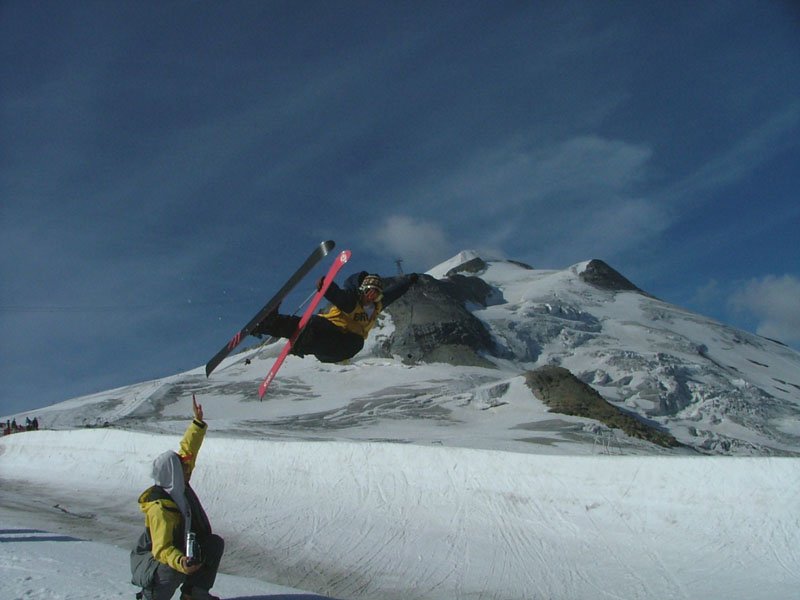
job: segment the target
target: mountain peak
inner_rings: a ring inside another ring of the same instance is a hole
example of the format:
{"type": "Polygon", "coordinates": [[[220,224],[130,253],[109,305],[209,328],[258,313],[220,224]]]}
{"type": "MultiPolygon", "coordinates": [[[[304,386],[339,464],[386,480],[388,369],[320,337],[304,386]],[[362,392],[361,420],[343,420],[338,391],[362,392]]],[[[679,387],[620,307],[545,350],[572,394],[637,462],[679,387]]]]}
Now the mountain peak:
{"type": "Polygon", "coordinates": [[[437,279],[445,278],[453,274],[461,272],[477,273],[485,269],[487,265],[485,260],[481,258],[479,253],[475,250],[463,250],[451,258],[430,269],[427,273],[437,279]]]}
{"type": "Polygon", "coordinates": [[[598,259],[591,259],[585,266],[578,276],[585,282],[598,288],[610,291],[634,291],[645,294],[646,293],[617,271],[603,261],[598,259]]]}
{"type": "Polygon", "coordinates": [[[458,274],[476,275],[481,273],[487,269],[490,262],[503,262],[515,265],[526,270],[534,270],[530,265],[515,260],[499,259],[483,256],[477,250],[463,250],[451,258],[430,269],[427,273],[433,277],[439,279],[443,279],[458,274]]]}

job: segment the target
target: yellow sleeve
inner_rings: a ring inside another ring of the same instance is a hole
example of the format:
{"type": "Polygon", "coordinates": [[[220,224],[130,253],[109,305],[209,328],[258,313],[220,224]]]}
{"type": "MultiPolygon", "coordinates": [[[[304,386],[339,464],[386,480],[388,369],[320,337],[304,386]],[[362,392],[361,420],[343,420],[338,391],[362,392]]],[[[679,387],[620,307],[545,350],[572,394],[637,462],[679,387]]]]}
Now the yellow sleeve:
{"type": "Polygon", "coordinates": [[[146,520],[152,541],[152,555],[159,562],[165,564],[179,572],[186,573],[179,562],[184,552],[174,546],[174,536],[173,531],[178,519],[182,518],[177,512],[172,520],[160,502],[153,502],[148,509],[146,515],[146,520]]]}
{"type": "Polygon", "coordinates": [[[207,428],[206,423],[193,420],[189,425],[180,443],[180,447],[179,454],[183,457],[189,457],[188,463],[190,467],[190,474],[193,470],[196,463],[196,458],[204,439],[207,428]]]}

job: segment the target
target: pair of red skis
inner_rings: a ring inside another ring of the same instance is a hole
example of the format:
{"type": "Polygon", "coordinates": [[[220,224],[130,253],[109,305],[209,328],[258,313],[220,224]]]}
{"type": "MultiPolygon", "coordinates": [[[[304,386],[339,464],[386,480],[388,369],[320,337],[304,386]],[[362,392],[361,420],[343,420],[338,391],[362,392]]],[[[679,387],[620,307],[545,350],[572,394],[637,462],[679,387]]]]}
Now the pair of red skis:
{"type": "MultiPolygon", "coordinates": [[[[297,271],[288,279],[286,283],[242,329],[234,335],[231,339],[206,365],[207,377],[255,328],[265,317],[278,308],[280,303],[313,267],[317,264],[331,251],[336,244],[332,241],[327,241],[320,244],[297,271]]],[[[266,377],[259,387],[259,397],[263,399],[268,387],[274,378],[302,332],[310,320],[329,287],[340,270],[348,261],[351,255],[350,250],[343,250],[335,259],[324,278],[321,285],[302,315],[295,333],[289,338],[266,377]]]]}

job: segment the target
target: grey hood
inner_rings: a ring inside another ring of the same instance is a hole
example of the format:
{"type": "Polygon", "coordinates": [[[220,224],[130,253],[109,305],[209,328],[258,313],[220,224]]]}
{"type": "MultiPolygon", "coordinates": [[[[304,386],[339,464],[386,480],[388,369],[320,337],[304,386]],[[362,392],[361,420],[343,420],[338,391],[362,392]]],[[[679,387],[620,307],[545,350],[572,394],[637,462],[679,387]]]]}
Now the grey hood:
{"type": "Polygon", "coordinates": [[[185,531],[189,531],[191,524],[191,513],[185,492],[185,485],[183,471],[180,458],[178,454],[171,451],[167,451],[156,457],[152,466],[152,476],[155,483],[166,491],[175,502],[184,517],[185,531]]]}

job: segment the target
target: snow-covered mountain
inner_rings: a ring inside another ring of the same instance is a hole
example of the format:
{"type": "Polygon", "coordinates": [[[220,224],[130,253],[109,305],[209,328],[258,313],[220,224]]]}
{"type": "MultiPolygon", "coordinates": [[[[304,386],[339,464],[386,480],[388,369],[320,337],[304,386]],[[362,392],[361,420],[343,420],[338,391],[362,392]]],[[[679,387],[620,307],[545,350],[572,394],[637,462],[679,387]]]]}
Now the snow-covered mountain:
{"type": "Polygon", "coordinates": [[[655,299],[598,260],[557,271],[546,271],[466,251],[428,272],[386,315],[364,351],[349,364],[330,365],[290,356],[264,402],[258,401],[257,388],[281,344],[257,346],[228,359],[207,379],[203,368],[72,400],[36,412],[44,427],[61,429],[0,437],[0,520],[5,524],[0,553],[0,575],[13,597],[132,598],[126,555],[144,524],[135,499],[149,484],[151,458],[176,445],[191,416],[191,393],[202,403],[209,430],[192,483],[226,546],[222,573],[260,580],[220,577],[213,591],[227,598],[307,598],[301,590],[341,599],[388,600],[658,598],[790,598],[798,586],[800,523],[797,518],[800,355],[779,344],[730,328],[655,299]],[[749,455],[737,458],[700,455],[713,453],[749,455]],[[83,539],[116,546],[99,548],[83,539]]]}
{"type": "Polygon", "coordinates": [[[178,431],[184,424],[185,412],[175,410],[174,402],[196,392],[217,429],[239,437],[396,441],[531,453],[576,454],[611,452],[630,454],[694,452],[745,455],[800,455],[800,353],[778,343],[722,324],[654,298],[599,260],[586,261],[562,270],[539,270],[515,261],[490,259],[468,250],[429,270],[402,299],[391,306],[374,331],[364,351],[347,365],[320,364],[313,358],[290,357],[263,403],[255,392],[281,343],[255,347],[227,359],[207,380],[201,369],[72,400],[35,411],[45,426],[58,428],[103,425],[150,431],[178,431]]]}

